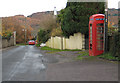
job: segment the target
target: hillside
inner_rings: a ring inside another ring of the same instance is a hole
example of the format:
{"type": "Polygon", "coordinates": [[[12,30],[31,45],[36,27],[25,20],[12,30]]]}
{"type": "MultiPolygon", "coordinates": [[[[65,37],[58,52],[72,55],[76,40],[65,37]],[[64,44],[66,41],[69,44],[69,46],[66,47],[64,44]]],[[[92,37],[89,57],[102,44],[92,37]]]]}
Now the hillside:
{"type": "Polygon", "coordinates": [[[7,32],[5,31],[12,32],[16,31],[17,32],[17,36],[16,39],[17,37],[17,42],[24,42],[24,33],[26,33],[22,30],[26,28],[24,27],[27,27],[27,40],[30,39],[34,38],[31,36],[31,32],[33,29],[29,24],[25,22],[25,17],[23,16],[13,16],[11,17],[6,17],[2,18],[2,33],[3,33],[7,32]]]}
{"type": "Polygon", "coordinates": [[[118,17],[120,17],[120,14],[118,12],[120,11],[117,9],[108,9],[108,19],[111,24],[113,24],[113,26],[118,27],[118,17]]]}
{"type": "Polygon", "coordinates": [[[46,11],[44,12],[40,12],[34,13],[26,17],[29,17],[33,19],[38,19],[39,20],[43,18],[44,16],[49,15],[47,14],[53,15],[54,12],[52,11],[46,11]]]}
{"type": "Polygon", "coordinates": [[[43,22],[44,20],[50,18],[48,17],[53,17],[53,11],[47,11],[45,12],[40,12],[34,13],[28,16],[27,17],[28,21],[30,25],[33,29],[32,34],[34,36],[36,36],[39,29],[41,28],[45,28],[46,27],[42,27],[45,25],[43,22]],[[43,25],[43,24],[44,24],[44,25],[43,25]]]}
{"type": "Polygon", "coordinates": [[[4,30],[8,31],[7,30],[12,32],[15,31],[17,32],[17,41],[20,42],[18,41],[23,42],[24,40],[24,33],[23,29],[27,28],[27,38],[30,39],[36,36],[38,31],[39,31],[40,28],[44,28],[45,30],[46,26],[48,28],[50,27],[48,26],[50,22],[53,22],[50,20],[48,20],[53,18],[53,11],[47,11],[45,12],[40,12],[34,13],[29,16],[25,17],[24,15],[17,15],[9,17],[4,17],[2,18],[2,22],[3,30],[6,31],[4,30]]]}

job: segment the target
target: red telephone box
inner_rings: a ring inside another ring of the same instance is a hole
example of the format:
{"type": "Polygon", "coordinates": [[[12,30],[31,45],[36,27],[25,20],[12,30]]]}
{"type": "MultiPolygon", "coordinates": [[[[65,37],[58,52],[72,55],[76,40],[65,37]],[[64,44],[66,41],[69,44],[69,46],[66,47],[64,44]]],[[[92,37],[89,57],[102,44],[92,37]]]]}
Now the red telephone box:
{"type": "Polygon", "coordinates": [[[104,19],[105,15],[103,14],[94,14],[96,15],[92,15],[90,18],[89,25],[89,55],[92,56],[96,56],[102,54],[104,51],[104,19]]]}

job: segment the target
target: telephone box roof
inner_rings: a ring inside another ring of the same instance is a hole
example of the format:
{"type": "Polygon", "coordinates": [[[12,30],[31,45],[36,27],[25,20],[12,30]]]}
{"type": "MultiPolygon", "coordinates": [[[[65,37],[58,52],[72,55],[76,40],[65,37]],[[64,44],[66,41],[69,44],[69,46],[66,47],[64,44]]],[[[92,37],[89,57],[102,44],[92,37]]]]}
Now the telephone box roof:
{"type": "Polygon", "coordinates": [[[91,16],[94,18],[100,16],[106,16],[103,14],[95,14],[91,16]]]}

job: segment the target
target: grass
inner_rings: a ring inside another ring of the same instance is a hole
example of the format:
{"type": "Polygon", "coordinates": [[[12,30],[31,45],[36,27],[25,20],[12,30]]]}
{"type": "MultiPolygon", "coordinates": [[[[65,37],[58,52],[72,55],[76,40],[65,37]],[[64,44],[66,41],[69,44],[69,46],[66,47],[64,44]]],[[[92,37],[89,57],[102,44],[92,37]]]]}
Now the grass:
{"type": "Polygon", "coordinates": [[[85,58],[86,56],[88,58],[89,56],[90,58],[89,53],[88,51],[80,51],[79,54],[81,55],[77,56],[76,60],[77,58],[77,60],[81,60],[85,58]]]}
{"type": "Polygon", "coordinates": [[[45,46],[40,48],[42,50],[54,51],[62,51],[60,49],[56,49],[45,46]]]}
{"type": "Polygon", "coordinates": [[[46,47],[42,47],[39,49],[44,50],[46,50],[51,51],[46,53],[54,53],[62,51],[81,51],[79,52],[77,53],[80,54],[80,55],[75,58],[78,60],[87,59],[91,59],[89,60],[93,59],[97,58],[97,57],[109,60],[116,61],[120,61],[120,59],[117,57],[112,56],[111,53],[105,53],[101,55],[95,56],[89,56],[89,51],[87,50],[82,51],[83,50],[76,49],[72,50],[66,49],[64,50],[56,49],[45,46],[46,47]]]}
{"type": "Polygon", "coordinates": [[[56,49],[45,46],[46,47],[41,47],[41,50],[45,50],[52,51],[82,51],[78,49],[69,50],[71,49],[66,49],[62,50],[60,49],[56,49]]]}
{"type": "Polygon", "coordinates": [[[86,58],[87,59],[94,59],[98,57],[104,59],[112,61],[120,61],[120,59],[117,57],[111,55],[113,54],[109,53],[104,53],[100,55],[96,56],[89,56],[89,52],[87,51],[82,51],[78,53],[81,55],[77,56],[77,60],[81,60],[86,58]]]}
{"type": "Polygon", "coordinates": [[[105,53],[101,55],[98,55],[99,58],[101,58],[114,61],[120,61],[120,59],[117,57],[111,55],[113,54],[109,53],[105,53]]]}
{"type": "Polygon", "coordinates": [[[36,47],[40,47],[40,44],[35,44],[36,47]]]}

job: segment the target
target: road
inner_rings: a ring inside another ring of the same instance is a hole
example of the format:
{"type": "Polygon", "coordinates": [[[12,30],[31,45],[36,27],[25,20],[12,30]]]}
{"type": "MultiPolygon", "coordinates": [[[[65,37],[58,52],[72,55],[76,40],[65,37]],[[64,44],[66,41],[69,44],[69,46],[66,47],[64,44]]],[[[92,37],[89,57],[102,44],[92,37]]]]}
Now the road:
{"type": "Polygon", "coordinates": [[[12,81],[10,80],[15,81],[40,81],[38,80],[43,81],[45,80],[45,64],[43,64],[42,60],[41,56],[42,57],[41,53],[40,53],[39,49],[38,49],[33,46],[21,46],[14,48],[4,51],[3,52],[2,59],[3,57],[3,63],[2,61],[3,69],[3,81],[12,81]]]}
{"type": "Polygon", "coordinates": [[[59,56],[59,57],[55,54],[50,54],[52,53],[46,54],[38,48],[34,46],[18,46],[16,47],[10,48],[2,51],[2,66],[3,78],[2,76],[3,81],[117,81],[118,79],[118,64],[109,62],[110,61],[98,60],[94,60],[72,61],[67,61],[67,57],[63,56],[59,56]]]}

